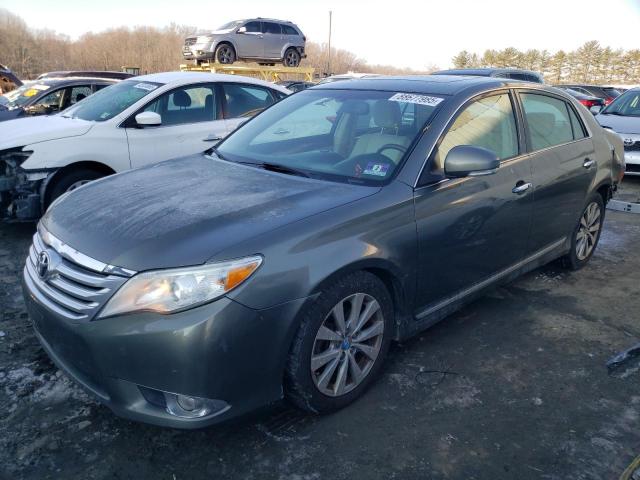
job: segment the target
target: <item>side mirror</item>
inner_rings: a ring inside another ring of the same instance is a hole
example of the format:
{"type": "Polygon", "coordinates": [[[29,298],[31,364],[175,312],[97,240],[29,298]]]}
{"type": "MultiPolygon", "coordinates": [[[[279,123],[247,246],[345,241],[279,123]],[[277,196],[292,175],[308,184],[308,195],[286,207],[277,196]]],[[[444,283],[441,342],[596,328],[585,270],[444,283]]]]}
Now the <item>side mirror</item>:
{"type": "Polygon", "coordinates": [[[458,177],[489,175],[495,173],[496,169],[500,167],[500,161],[496,154],[490,150],[481,147],[468,145],[460,145],[451,149],[448,153],[445,159],[444,168],[446,176],[451,177],[458,177]]]}
{"type": "Polygon", "coordinates": [[[158,113],[152,112],[143,112],[135,115],[135,120],[138,126],[142,127],[151,126],[156,126],[161,125],[162,121],[161,117],[158,113]]]}
{"type": "Polygon", "coordinates": [[[595,115],[599,114],[602,110],[602,106],[598,105],[595,105],[591,107],[589,109],[592,114],[595,115]]]}
{"type": "Polygon", "coordinates": [[[245,34],[247,31],[246,26],[243,26],[239,28],[238,29],[236,32],[238,34],[245,34]]]}

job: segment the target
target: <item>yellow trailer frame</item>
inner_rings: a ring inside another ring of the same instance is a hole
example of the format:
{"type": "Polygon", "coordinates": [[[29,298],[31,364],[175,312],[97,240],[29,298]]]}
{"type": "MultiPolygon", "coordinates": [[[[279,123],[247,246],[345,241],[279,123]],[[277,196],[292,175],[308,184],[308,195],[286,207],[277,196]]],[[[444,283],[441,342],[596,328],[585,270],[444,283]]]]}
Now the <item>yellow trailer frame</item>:
{"type": "Polygon", "coordinates": [[[312,82],[315,69],[311,67],[289,67],[267,66],[243,64],[235,64],[204,63],[199,65],[185,64],[180,64],[180,70],[192,72],[196,71],[214,73],[220,73],[236,75],[241,75],[259,78],[266,81],[275,82],[290,79],[285,77],[295,76],[299,78],[303,77],[305,81],[312,82]]]}

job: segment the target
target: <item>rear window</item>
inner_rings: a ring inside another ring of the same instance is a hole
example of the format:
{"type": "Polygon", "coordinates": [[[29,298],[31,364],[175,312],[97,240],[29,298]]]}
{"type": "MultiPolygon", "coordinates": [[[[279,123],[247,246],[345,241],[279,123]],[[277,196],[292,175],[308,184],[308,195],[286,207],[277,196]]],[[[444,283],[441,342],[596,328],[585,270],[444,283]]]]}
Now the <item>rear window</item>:
{"type": "Polygon", "coordinates": [[[264,33],[272,34],[276,34],[278,35],[282,34],[282,30],[280,25],[275,23],[269,22],[263,22],[264,33]]]}
{"type": "Polygon", "coordinates": [[[298,35],[298,33],[293,27],[286,25],[282,25],[283,33],[287,35],[298,35]]]}
{"type": "Polygon", "coordinates": [[[537,94],[525,93],[521,95],[523,108],[528,128],[530,141],[532,150],[539,150],[570,142],[574,140],[571,118],[569,113],[571,109],[565,101],[549,96],[537,94]]]}

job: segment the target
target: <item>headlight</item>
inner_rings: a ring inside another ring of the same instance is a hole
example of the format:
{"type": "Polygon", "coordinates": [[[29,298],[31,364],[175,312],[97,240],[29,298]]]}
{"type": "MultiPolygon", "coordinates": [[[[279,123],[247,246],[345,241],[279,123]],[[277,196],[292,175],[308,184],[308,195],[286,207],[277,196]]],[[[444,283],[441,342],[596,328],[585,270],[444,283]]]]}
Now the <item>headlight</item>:
{"type": "Polygon", "coordinates": [[[109,317],[118,314],[139,311],[149,311],[166,314],[193,307],[209,302],[222,296],[248,279],[262,263],[262,257],[258,256],[250,257],[231,261],[200,266],[146,272],[136,275],[126,282],[107,303],[105,307],[100,314],[99,318],[109,317]]]}

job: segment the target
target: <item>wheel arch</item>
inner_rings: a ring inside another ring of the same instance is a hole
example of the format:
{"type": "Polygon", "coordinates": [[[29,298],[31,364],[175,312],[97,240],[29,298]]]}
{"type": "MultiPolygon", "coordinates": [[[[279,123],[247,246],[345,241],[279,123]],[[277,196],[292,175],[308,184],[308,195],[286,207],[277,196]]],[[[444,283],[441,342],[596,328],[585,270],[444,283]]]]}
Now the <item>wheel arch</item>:
{"type": "Polygon", "coordinates": [[[82,161],[74,162],[58,169],[43,182],[41,194],[43,205],[47,205],[49,200],[49,196],[52,188],[65,174],[73,170],[80,169],[89,169],[101,173],[105,176],[111,175],[117,173],[112,168],[105,164],[97,161],[85,160],[87,161],[82,161]]]}

